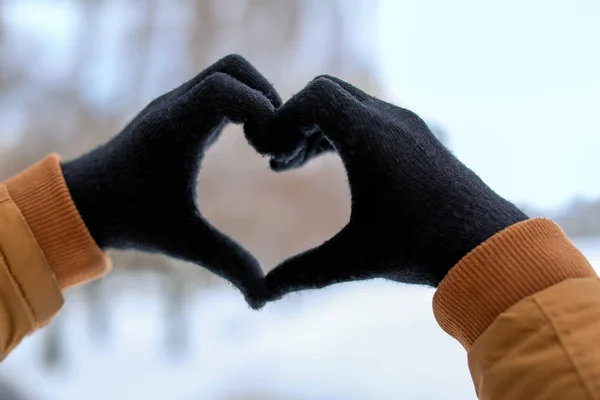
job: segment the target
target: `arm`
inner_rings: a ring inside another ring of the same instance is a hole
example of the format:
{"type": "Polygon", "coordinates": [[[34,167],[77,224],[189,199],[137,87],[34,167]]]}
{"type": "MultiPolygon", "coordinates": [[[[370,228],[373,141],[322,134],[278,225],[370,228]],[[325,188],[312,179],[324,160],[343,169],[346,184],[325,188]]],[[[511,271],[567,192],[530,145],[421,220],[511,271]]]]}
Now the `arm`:
{"type": "Polygon", "coordinates": [[[586,259],[570,242],[558,226],[548,219],[535,219],[516,224],[498,233],[463,258],[448,274],[440,284],[434,298],[434,313],[441,327],[460,342],[468,352],[469,366],[475,389],[480,399],[592,399],[600,397],[600,322],[600,282],[586,259]]]}
{"type": "Polygon", "coordinates": [[[71,198],[66,184],[62,175],[58,156],[51,155],[26,171],[10,179],[0,186],[0,303],[0,354],[6,355],[29,333],[46,324],[62,305],[63,301],[61,290],[97,278],[108,272],[110,268],[110,262],[97,246],[87,230],[71,198]]]}
{"type": "Polygon", "coordinates": [[[62,163],[58,156],[51,155],[35,166],[0,185],[0,327],[0,353],[6,354],[18,344],[22,338],[48,322],[63,304],[61,290],[99,277],[108,272],[110,264],[102,250],[113,248],[140,250],[164,254],[200,265],[233,283],[243,294],[253,308],[263,306],[265,299],[264,277],[257,260],[238,244],[212,226],[202,215],[195,202],[197,177],[204,152],[216,139],[226,124],[230,122],[259,127],[269,121],[280,100],[272,85],[240,56],[228,56],[214,64],[189,81],[153,101],[143,110],[117,135],[105,144],[74,160],[62,163]]]}
{"type": "Polygon", "coordinates": [[[442,327],[459,341],[469,353],[469,365],[478,395],[483,399],[572,399],[600,397],[600,365],[600,296],[595,272],[554,223],[545,219],[530,219],[512,204],[494,192],[472,171],[465,166],[435,138],[421,118],[410,111],[379,100],[334,77],[324,76],[316,79],[279,109],[265,137],[271,138],[271,167],[278,171],[299,167],[318,154],[331,150],[338,151],[346,169],[352,200],[351,220],[340,232],[322,245],[286,260],[266,276],[267,285],[274,299],[296,290],[318,288],[344,281],[378,278],[437,287],[434,303],[435,316],[442,327]]]}

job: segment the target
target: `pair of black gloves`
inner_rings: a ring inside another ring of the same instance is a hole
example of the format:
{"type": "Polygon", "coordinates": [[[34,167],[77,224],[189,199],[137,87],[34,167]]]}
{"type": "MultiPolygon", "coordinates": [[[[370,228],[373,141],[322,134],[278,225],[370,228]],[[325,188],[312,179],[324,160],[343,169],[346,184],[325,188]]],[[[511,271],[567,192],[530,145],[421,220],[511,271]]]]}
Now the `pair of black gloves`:
{"type": "Polygon", "coordinates": [[[64,176],[76,206],[93,237],[101,248],[135,249],[162,253],[201,265],[228,280],[241,290],[251,307],[257,308],[292,291],[322,287],[339,282],[380,277],[402,282],[437,286],[451,268],[471,250],[499,231],[528,217],[512,204],[493,192],[478,176],[459,161],[436,139],[422,120],[412,112],[377,99],[338,79],[328,76],[318,77],[283,105],[272,85],[242,57],[233,55],[219,61],[188,82],[153,101],[112,140],[78,159],[62,164],[64,176]],[[335,236],[320,246],[286,260],[265,276],[254,256],[204,220],[195,200],[197,177],[205,150],[214,142],[225,125],[229,122],[243,124],[246,138],[259,153],[269,156],[271,168],[276,171],[298,168],[322,152],[337,151],[346,168],[352,198],[351,221],[335,236]]]}

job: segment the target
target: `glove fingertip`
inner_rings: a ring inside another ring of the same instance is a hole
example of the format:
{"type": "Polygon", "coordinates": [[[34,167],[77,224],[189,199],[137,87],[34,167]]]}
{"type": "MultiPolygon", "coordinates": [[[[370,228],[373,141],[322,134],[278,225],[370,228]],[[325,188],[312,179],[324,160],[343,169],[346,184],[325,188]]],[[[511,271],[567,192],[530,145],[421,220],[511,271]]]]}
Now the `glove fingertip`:
{"type": "Polygon", "coordinates": [[[269,301],[269,297],[268,293],[265,292],[262,296],[258,297],[246,296],[246,301],[251,308],[255,310],[259,310],[269,301]]]}
{"type": "Polygon", "coordinates": [[[277,159],[273,158],[269,160],[269,165],[271,170],[275,172],[284,172],[290,169],[288,166],[288,164],[284,161],[277,159]]]}
{"type": "Polygon", "coordinates": [[[291,170],[299,167],[303,165],[305,160],[305,156],[303,151],[296,154],[291,158],[287,158],[283,159],[278,157],[279,158],[273,158],[269,161],[270,167],[274,172],[282,172],[291,170]]]}
{"type": "Polygon", "coordinates": [[[266,283],[263,275],[261,274],[260,276],[256,276],[251,281],[247,280],[243,282],[238,282],[236,285],[242,293],[247,303],[252,309],[257,310],[261,308],[265,305],[269,298],[269,292],[266,286],[266,283]]]}

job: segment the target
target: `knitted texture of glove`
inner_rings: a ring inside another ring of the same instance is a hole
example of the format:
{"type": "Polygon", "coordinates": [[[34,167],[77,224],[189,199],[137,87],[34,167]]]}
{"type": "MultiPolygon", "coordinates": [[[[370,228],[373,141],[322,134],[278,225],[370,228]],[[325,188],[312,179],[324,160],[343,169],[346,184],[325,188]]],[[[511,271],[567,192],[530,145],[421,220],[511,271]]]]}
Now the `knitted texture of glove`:
{"type": "Polygon", "coordinates": [[[280,171],[299,167],[318,154],[332,150],[338,151],[345,167],[352,197],[350,221],[338,234],[320,246],[286,260],[266,276],[267,286],[272,293],[272,298],[277,298],[288,292],[304,289],[319,288],[339,282],[381,277],[401,282],[437,286],[451,268],[471,250],[502,229],[528,218],[518,208],[492,191],[476,174],[464,165],[436,139],[422,119],[412,112],[377,99],[334,77],[323,76],[317,78],[275,112],[275,117],[266,133],[256,134],[264,143],[260,150],[270,153],[272,170],[280,171]]]}
{"type": "Polygon", "coordinates": [[[228,122],[242,124],[253,131],[260,131],[272,118],[275,109],[281,105],[281,100],[269,82],[240,56],[232,55],[219,61],[188,82],[153,101],[126,126],[124,130],[107,143],[75,160],[63,164],[62,169],[73,200],[92,236],[101,248],[133,249],[161,253],[201,265],[230,281],[241,290],[252,307],[259,307],[265,302],[264,276],[257,261],[238,244],[217,230],[205,220],[197,206],[196,197],[197,178],[204,153],[228,122]]]}

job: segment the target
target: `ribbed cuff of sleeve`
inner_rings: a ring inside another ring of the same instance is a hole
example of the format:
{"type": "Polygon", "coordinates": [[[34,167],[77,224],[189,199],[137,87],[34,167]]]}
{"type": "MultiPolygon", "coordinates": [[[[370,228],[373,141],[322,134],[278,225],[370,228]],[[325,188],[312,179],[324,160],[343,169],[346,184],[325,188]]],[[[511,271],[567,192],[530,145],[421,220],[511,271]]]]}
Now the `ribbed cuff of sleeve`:
{"type": "Polygon", "coordinates": [[[82,220],[71,197],[60,167],[61,158],[57,155],[51,154],[35,165],[5,182],[11,197],[20,210],[54,273],[61,289],[87,282],[102,276],[109,272],[111,268],[110,260],[97,245],[82,220]]]}
{"type": "Polygon", "coordinates": [[[475,341],[500,314],[521,300],[527,297],[570,278],[584,278],[597,276],[590,264],[578,249],[572,244],[558,225],[548,219],[538,218],[517,223],[496,234],[469,253],[452,269],[440,284],[433,300],[434,315],[440,326],[448,333],[455,338],[468,350],[475,341]]]}

